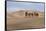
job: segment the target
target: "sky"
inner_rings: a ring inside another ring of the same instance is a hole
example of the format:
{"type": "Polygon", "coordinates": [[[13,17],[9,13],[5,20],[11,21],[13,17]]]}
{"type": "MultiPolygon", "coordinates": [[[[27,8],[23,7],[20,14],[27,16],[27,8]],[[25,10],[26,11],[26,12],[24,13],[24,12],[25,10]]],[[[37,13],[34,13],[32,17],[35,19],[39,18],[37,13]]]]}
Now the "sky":
{"type": "Polygon", "coordinates": [[[7,1],[7,11],[16,11],[16,9],[29,9],[33,10],[44,11],[44,3],[33,3],[21,2],[17,2],[7,1]]]}

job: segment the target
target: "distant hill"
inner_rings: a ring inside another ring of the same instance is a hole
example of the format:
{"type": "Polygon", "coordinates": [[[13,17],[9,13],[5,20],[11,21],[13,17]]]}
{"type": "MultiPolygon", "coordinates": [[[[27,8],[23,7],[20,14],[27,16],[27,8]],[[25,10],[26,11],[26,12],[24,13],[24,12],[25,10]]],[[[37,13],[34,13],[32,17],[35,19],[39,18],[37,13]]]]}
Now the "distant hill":
{"type": "Polygon", "coordinates": [[[29,10],[17,10],[15,11],[14,11],[10,13],[8,11],[8,14],[15,14],[20,16],[24,16],[24,13],[27,12],[33,13],[36,12],[40,14],[44,14],[44,12],[37,11],[29,10]]]}

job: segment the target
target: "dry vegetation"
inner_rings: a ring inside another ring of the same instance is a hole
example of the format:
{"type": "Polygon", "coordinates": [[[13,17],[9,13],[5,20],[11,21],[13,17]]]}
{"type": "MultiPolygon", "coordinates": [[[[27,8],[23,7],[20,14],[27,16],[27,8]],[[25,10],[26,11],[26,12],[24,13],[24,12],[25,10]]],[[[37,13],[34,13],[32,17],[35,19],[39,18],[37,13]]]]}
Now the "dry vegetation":
{"type": "Polygon", "coordinates": [[[24,12],[26,11],[15,11],[17,12],[7,13],[7,29],[10,30],[22,29],[26,29],[31,28],[29,29],[36,28],[44,28],[44,13],[40,12],[40,14],[41,16],[36,17],[32,16],[34,17],[28,17],[30,16],[26,17],[24,16],[24,12]]]}

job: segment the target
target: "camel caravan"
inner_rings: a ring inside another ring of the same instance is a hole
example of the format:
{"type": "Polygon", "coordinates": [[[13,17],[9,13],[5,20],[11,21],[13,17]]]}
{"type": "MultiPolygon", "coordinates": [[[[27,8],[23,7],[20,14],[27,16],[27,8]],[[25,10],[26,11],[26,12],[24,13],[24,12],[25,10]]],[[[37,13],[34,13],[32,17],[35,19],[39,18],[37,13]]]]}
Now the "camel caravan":
{"type": "Polygon", "coordinates": [[[25,12],[25,16],[33,16],[31,17],[35,16],[39,16],[39,13],[33,12],[35,13],[31,13],[25,12]]]}

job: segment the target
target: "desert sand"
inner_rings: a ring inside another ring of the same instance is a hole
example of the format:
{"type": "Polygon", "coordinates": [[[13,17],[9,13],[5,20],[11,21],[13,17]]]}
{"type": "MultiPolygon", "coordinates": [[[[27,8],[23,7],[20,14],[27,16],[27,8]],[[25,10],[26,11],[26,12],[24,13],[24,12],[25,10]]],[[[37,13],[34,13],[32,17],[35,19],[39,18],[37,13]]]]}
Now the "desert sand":
{"type": "Polygon", "coordinates": [[[44,22],[45,22],[44,19],[44,13],[40,12],[41,16],[35,17],[36,16],[31,17],[27,16],[28,17],[24,16],[24,12],[26,11],[15,11],[17,12],[7,13],[7,30],[12,30],[25,29],[37,29],[44,28],[45,27],[44,22]]]}

